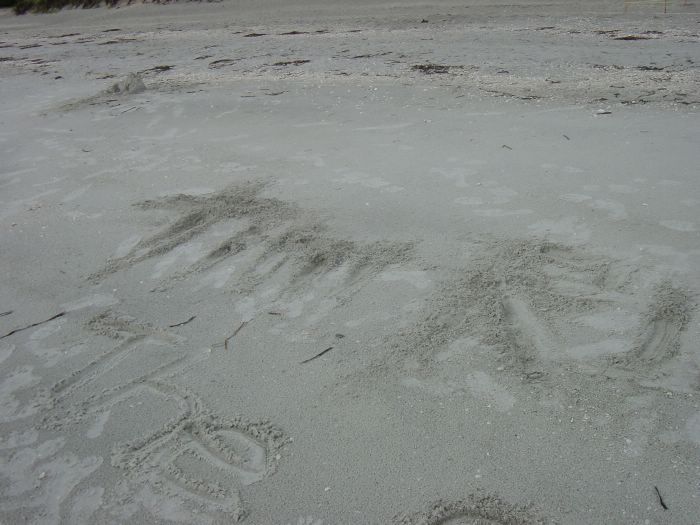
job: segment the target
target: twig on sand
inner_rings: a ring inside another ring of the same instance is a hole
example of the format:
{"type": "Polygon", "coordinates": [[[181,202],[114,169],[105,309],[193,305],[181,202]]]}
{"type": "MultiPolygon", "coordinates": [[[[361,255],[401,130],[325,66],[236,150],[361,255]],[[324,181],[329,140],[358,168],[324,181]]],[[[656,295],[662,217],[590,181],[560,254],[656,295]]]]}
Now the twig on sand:
{"type": "Polygon", "coordinates": [[[654,486],[654,488],[657,494],[659,501],[660,504],[664,510],[668,510],[668,506],[665,503],[663,499],[657,486],[654,486]]]}
{"type": "Polygon", "coordinates": [[[281,312],[275,311],[271,311],[267,312],[269,315],[278,316],[282,316],[283,314],[281,312]]]}
{"type": "Polygon", "coordinates": [[[505,144],[504,145],[503,143],[502,148],[510,150],[514,149],[513,148],[505,144]]]}
{"type": "Polygon", "coordinates": [[[423,73],[427,75],[434,74],[445,74],[449,72],[450,68],[455,67],[441,64],[425,63],[427,64],[419,64],[411,66],[411,71],[418,71],[423,73]]]}
{"type": "Polygon", "coordinates": [[[197,317],[198,316],[194,315],[185,321],[178,323],[170,325],[169,324],[169,328],[172,328],[181,326],[185,325],[189,323],[197,317]]]}
{"type": "Polygon", "coordinates": [[[240,325],[230,336],[225,339],[224,343],[224,347],[227,351],[228,350],[228,346],[229,340],[236,336],[240,331],[248,322],[249,321],[243,321],[240,325]]]}
{"type": "Polygon", "coordinates": [[[0,313],[0,317],[6,316],[12,314],[13,312],[13,310],[10,310],[0,313]]]}
{"type": "Polygon", "coordinates": [[[296,65],[296,66],[304,64],[310,62],[310,60],[304,59],[296,59],[298,60],[285,61],[277,62],[272,65],[275,66],[283,66],[296,65]]]}
{"type": "Polygon", "coordinates": [[[652,37],[640,35],[623,35],[625,36],[620,36],[612,38],[615,40],[631,41],[640,40],[647,40],[652,38],[652,37]]]}
{"type": "Polygon", "coordinates": [[[160,65],[151,68],[140,71],[139,70],[139,74],[150,73],[150,72],[157,73],[168,71],[174,67],[175,66],[169,65],[160,65]]]}
{"type": "Polygon", "coordinates": [[[40,325],[46,323],[63,316],[67,313],[65,312],[61,312],[48,319],[38,322],[29,325],[21,328],[15,329],[4,335],[0,337],[0,340],[10,336],[14,334],[40,325]]]}
{"type": "Polygon", "coordinates": [[[565,134],[563,134],[563,136],[567,141],[571,140],[570,137],[569,137],[565,134]]]}
{"type": "Polygon", "coordinates": [[[305,364],[318,358],[322,356],[333,349],[335,348],[332,346],[327,348],[321,352],[312,357],[301,362],[300,364],[305,364]]]}

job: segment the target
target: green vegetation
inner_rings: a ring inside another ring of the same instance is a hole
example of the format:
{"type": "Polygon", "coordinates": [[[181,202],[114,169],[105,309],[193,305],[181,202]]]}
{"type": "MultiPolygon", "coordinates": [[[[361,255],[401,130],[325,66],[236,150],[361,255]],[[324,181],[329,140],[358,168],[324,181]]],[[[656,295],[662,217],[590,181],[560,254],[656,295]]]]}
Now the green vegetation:
{"type": "MultiPolygon", "coordinates": [[[[43,13],[62,9],[66,7],[87,8],[92,8],[97,7],[103,3],[103,0],[0,0],[0,6],[5,7],[13,7],[15,14],[24,14],[28,12],[34,12],[43,13]]],[[[113,6],[117,4],[119,0],[105,0],[104,5],[113,6]]]]}

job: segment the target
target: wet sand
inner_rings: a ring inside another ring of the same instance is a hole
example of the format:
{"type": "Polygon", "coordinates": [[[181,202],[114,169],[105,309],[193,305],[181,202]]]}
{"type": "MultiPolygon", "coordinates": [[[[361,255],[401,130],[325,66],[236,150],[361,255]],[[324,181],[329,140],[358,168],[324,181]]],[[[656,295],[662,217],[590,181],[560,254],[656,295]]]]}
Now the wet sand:
{"type": "Polygon", "coordinates": [[[700,362],[697,293],[700,289],[699,72],[698,7],[670,1],[672,15],[639,5],[623,13],[623,3],[452,2],[306,2],[290,6],[269,1],[137,6],[21,17],[0,13],[0,266],[0,522],[5,523],[231,523],[313,525],[349,524],[696,523],[700,499],[700,362]]]}

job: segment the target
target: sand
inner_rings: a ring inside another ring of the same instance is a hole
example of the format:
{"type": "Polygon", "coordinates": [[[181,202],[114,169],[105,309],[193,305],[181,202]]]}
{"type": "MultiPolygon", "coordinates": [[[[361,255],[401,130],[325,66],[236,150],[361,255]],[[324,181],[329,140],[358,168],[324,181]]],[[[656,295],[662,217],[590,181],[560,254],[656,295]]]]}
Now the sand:
{"type": "Polygon", "coordinates": [[[270,525],[612,523],[696,524],[700,508],[700,365],[698,304],[700,249],[698,6],[671,0],[666,16],[659,5],[590,2],[232,1],[131,6],[18,17],[0,11],[0,363],[0,522],[50,524],[250,523],[270,525]]]}

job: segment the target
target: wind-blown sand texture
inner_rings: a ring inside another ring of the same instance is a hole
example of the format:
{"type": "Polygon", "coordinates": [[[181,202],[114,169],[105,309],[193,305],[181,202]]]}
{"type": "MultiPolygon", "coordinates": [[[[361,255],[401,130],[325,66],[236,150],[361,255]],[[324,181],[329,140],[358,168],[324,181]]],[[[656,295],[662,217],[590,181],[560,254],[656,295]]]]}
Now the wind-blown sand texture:
{"type": "Polygon", "coordinates": [[[19,17],[0,13],[0,363],[0,522],[48,524],[240,523],[282,525],[385,524],[393,525],[654,523],[697,524],[700,507],[700,350],[697,300],[700,287],[699,6],[672,1],[665,16],[657,3],[496,1],[229,1],[215,4],[140,5],[19,17]]]}

